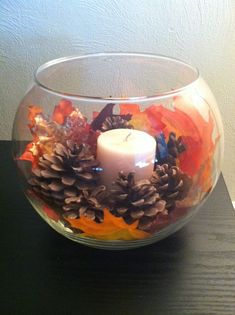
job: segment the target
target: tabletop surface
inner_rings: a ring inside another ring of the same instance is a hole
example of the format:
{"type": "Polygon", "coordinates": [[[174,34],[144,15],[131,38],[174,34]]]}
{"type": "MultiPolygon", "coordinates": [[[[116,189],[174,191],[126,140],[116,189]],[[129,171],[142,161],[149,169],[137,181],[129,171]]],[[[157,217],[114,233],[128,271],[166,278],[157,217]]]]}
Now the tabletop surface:
{"type": "Polygon", "coordinates": [[[122,314],[127,315],[142,314],[146,315],[159,314],[217,314],[222,315],[235,314],[235,214],[222,176],[213,192],[203,207],[190,223],[178,232],[159,243],[141,248],[127,251],[106,251],[89,248],[66,239],[50,228],[33,209],[24,196],[19,185],[10,152],[11,143],[2,141],[0,145],[0,168],[1,172],[0,191],[1,226],[0,231],[0,248],[1,252],[0,263],[0,314],[54,314],[122,314]]]}

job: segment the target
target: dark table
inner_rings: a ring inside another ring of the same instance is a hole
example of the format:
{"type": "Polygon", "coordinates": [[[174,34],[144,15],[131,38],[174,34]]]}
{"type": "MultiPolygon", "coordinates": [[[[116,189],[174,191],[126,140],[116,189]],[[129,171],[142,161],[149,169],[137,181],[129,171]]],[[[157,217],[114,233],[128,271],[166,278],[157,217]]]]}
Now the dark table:
{"type": "Polygon", "coordinates": [[[157,314],[217,314],[222,315],[235,314],[235,215],[222,175],[214,191],[199,213],[188,225],[170,237],[153,245],[129,251],[108,251],[92,249],[73,242],[56,233],[40,218],[27,201],[19,187],[14,166],[10,154],[10,142],[2,142],[0,144],[0,166],[1,174],[0,189],[1,195],[0,203],[1,209],[0,248],[1,252],[0,263],[0,314],[54,314],[123,314],[127,315],[142,314],[146,315],[157,314]]]}

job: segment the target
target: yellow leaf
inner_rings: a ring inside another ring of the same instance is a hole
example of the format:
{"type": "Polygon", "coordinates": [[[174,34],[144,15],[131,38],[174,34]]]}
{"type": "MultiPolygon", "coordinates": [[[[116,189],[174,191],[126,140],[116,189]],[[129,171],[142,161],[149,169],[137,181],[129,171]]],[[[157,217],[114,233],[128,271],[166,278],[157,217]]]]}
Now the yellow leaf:
{"type": "Polygon", "coordinates": [[[136,221],[129,225],[121,218],[116,217],[110,213],[110,212],[106,207],[104,210],[104,219],[102,223],[95,222],[90,219],[83,216],[78,219],[66,219],[71,225],[73,227],[79,229],[84,232],[83,236],[90,237],[103,240],[131,240],[142,239],[148,237],[149,233],[142,231],[137,229],[138,221],[136,221]]]}

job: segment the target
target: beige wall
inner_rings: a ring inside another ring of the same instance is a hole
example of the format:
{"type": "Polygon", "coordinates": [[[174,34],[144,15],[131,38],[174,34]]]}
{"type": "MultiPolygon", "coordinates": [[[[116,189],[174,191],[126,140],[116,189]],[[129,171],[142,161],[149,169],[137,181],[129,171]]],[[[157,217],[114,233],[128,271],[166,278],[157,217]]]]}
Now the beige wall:
{"type": "Polygon", "coordinates": [[[66,55],[105,51],[140,51],[164,54],[179,58],[191,63],[199,68],[202,75],[212,89],[220,106],[225,128],[225,161],[223,170],[232,199],[235,200],[235,75],[235,0],[115,0],[77,0],[67,1],[59,0],[55,1],[45,0],[0,0],[0,93],[1,97],[0,110],[1,117],[0,124],[0,139],[10,139],[13,117],[19,101],[32,77],[33,69],[45,61],[66,55]]]}

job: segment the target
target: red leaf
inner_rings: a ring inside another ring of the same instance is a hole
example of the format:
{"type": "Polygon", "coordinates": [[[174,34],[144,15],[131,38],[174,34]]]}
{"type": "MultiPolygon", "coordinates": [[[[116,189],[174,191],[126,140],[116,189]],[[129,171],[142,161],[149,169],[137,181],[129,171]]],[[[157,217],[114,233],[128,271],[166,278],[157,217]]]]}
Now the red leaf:
{"type": "Polygon", "coordinates": [[[159,108],[159,106],[153,105],[149,107],[145,110],[145,114],[146,113],[150,123],[151,123],[152,127],[156,132],[156,134],[159,134],[166,126],[166,125],[162,120],[162,118],[163,114],[158,110],[159,108]]]}
{"type": "Polygon", "coordinates": [[[121,104],[119,105],[120,109],[120,115],[126,115],[128,114],[135,115],[140,113],[140,108],[138,104],[121,104]]]}
{"type": "Polygon", "coordinates": [[[33,151],[35,147],[35,143],[33,142],[32,142],[27,145],[25,150],[23,154],[18,158],[18,160],[22,160],[31,162],[32,164],[32,168],[34,168],[36,166],[37,162],[37,158],[33,153],[33,151]]]}
{"type": "Polygon", "coordinates": [[[59,124],[62,125],[64,124],[66,117],[67,117],[71,114],[74,109],[73,105],[72,107],[72,102],[68,100],[63,99],[58,103],[60,104],[56,105],[54,111],[52,115],[52,119],[59,124]]]}
{"type": "Polygon", "coordinates": [[[59,219],[59,217],[57,213],[51,208],[46,205],[44,205],[42,209],[43,209],[43,210],[47,215],[49,218],[57,222],[59,219]]]}

